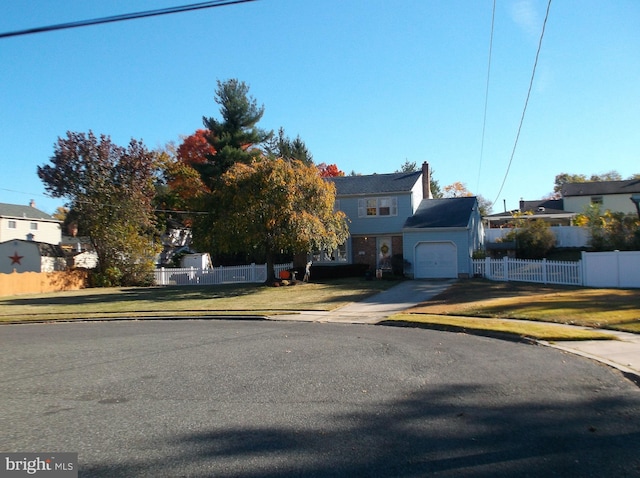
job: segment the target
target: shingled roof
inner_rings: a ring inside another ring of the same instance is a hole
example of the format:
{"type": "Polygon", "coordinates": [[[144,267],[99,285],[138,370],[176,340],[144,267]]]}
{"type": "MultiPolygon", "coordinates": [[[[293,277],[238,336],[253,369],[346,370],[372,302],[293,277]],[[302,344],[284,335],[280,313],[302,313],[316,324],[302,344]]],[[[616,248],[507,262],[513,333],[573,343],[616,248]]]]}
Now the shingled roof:
{"type": "Polygon", "coordinates": [[[56,220],[50,215],[33,207],[28,206],[0,203],[0,217],[11,218],[17,218],[30,219],[54,221],[56,220]]]}
{"type": "Polygon", "coordinates": [[[472,213],[477,204],[477,197],[462,197],[460,198],[428,199],[422,200],[414,215],[408,218],[405,222],[403,228],[462,228],[467,227],[472,213]]]}
{"type": "Polygon", "coordinates": [[[640,179],[631,179],[633,180],[615,181],[599,181],[579,183],[565,183],[562,187],[562,197],[579,196],[606,195],[619,194],[635,194],[640,193],[640,179]]]}
{"type": "Polygon", "coordinates": [[[404,172],[400,173],[380,174],[353,176],[330,177],[325,179],[334,183],[336,188],[336,195],[341,196],[370,194],[381,194],[410,192],[420,178],[422,173],[421,171],[408,173],[404,172]]]}

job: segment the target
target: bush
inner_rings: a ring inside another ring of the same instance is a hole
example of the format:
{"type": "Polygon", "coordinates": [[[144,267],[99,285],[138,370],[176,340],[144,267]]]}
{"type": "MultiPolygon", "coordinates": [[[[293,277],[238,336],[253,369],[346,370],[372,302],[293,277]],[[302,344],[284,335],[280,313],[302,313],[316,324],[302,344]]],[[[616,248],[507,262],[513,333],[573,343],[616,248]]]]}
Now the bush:
{"type": "Polygon", "coordinates": [[[515,229],[505,236],[505,240],[516,242],[516,257],[524,259],[540,259],[545,258],[548,252],[555,246],[556,240],[555,235],[551,231],[548,224],[539,218],[534,220],[524,221],[515,229]]]}
{"type": "MultiPolygon", "coordinates": [[[[343,264],[339,265],[312,265],[311,270],[311,281],[355,277],[364,277],[366,272],[369,268],[369,266],[365,264],[343,264]]],[[[297,280],[302,280],[305,272],[305,267],[295,268],[297,280]]]]}

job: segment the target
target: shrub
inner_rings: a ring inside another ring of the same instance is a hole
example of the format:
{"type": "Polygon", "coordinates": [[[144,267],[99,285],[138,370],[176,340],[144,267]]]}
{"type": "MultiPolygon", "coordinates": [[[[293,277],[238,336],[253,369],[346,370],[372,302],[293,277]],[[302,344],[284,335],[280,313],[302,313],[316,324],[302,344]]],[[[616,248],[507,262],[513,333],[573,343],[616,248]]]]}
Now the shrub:
{"type": "Polygon", "coordinates": [[[547,223],[540,219],[535,219],[526,221],[524,220],[519,222],[518,227],[505,236],[505,240],[515,241],[516,245],[516,257],[524,259],[543,259],[551,249],[555,246],[556,240],[555,235],[551,231],[547,223]]]}

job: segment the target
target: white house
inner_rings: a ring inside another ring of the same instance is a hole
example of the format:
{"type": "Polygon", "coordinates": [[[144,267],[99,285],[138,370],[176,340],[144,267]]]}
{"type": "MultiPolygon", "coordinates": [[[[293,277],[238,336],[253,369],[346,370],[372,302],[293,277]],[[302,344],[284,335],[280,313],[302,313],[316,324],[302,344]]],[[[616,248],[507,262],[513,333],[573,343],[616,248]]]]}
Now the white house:
{"type": "Polygon", "coordinates": [[[44,243],[58,245],[61,241],[61,221],[55,219],[50,215],[36,208],[33,200],[30,205],[26,206],[0,203],[0,243],[14,239],[29,240],[44,243]]]}

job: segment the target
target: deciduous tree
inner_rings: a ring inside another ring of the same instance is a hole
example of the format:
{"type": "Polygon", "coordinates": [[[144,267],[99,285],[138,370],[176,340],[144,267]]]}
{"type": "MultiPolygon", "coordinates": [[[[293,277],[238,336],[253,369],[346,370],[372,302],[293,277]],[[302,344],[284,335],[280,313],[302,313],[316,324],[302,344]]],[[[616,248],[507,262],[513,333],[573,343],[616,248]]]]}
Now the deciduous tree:
{"type": "Polygon", "coordinates": [[[345,175],[344,172],[339,169],[336,164],[331,164],[327,165],[326,163],[321,163],[317,166],[320,176],[324,178],[329,177],[340,177],[345,175]]]}
{"type": "Polygon", "coordinates": [[[198,227],[194,228],[194,239],[203,249],[221,253],[233,253],[251,251],[264,255],[268,266],[268,281],[274,278],[274,255],[280,252],[296,253],[319,249],[332,250],[347,239],[348,231],[345,215],[340,211],[334,211],[335,191],[333,184],[323,180],[314,165],[308,166],[297,160],[271,159],[255,159],[251,164],[236,163],[222,176],[220,186],[214,190],[208,199],[210,215],[197,218],[198,227]]]}
{"type": "Polygon", "coordinates": [[[50,196],[66,198],[81,230],[90,237],[98,255],[99,269],[99,283],[103,285],[140,285],[148,282],[152,276],[153,261],[157,248],[153,245],[154,217],[152,203],[156,162],[155,154],[146,149],[143,143],[132,139],[126,148],[114,144],[108,136],[102,135],[98,139],[90,130],[89,134],[68,132],[66,138],[59,138],[54,148],[54,154],[49,163],[38,167],[38,174],[50,196]]]}
{"type": "Polygon", "coordinates": [[[551,249],[555,246],[556,240],[555,236],[546,222],[541,219],[526,219],[531,214],[523,213],[515,214],[515,223],[516,227],[505,236],[506,241],[516,241],[516,251],[517,257],[525,259],[543,259],[551,249]]]}

